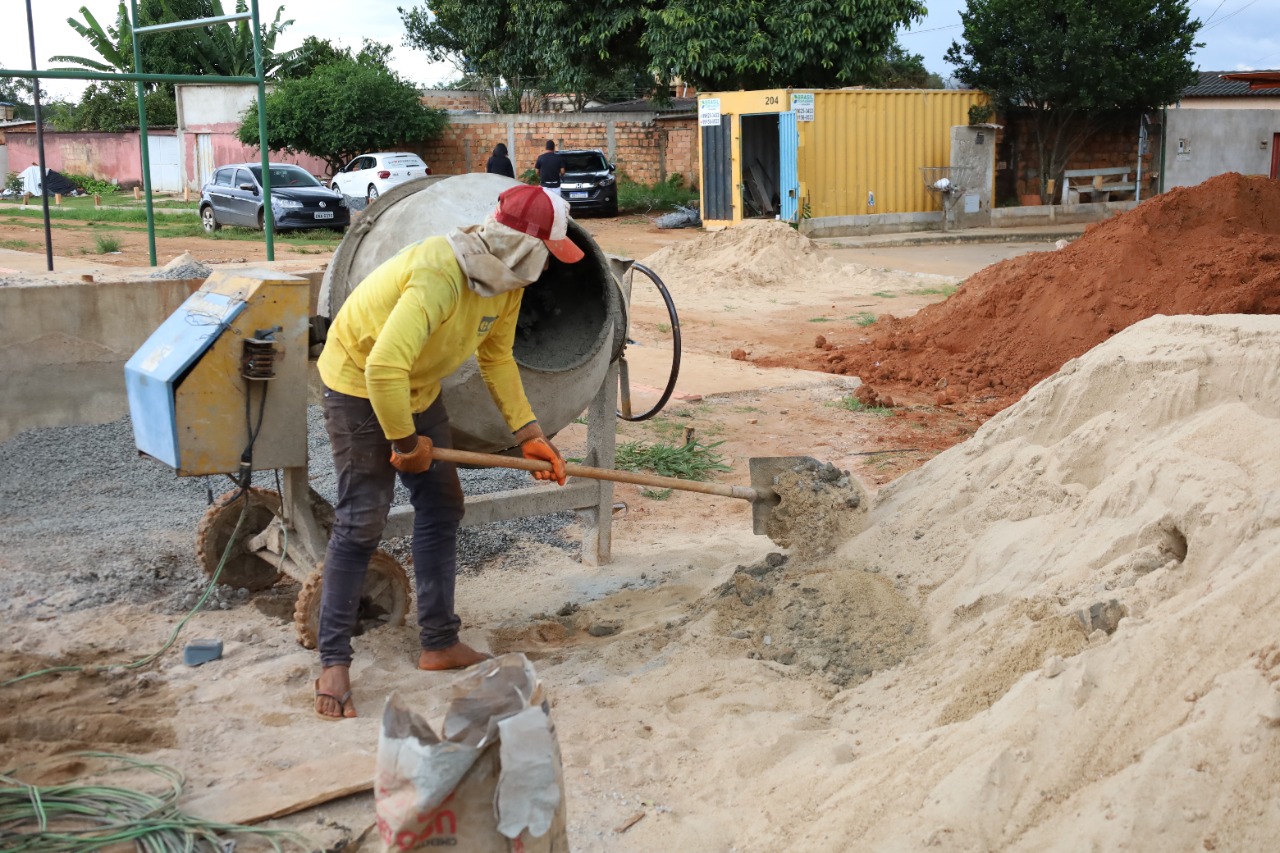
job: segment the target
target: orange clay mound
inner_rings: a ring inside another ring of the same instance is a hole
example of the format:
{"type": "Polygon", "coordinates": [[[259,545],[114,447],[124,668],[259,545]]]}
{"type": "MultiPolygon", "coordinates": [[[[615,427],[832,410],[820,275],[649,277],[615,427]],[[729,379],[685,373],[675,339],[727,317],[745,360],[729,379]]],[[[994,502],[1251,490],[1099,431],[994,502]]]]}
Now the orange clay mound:
{"type": "Polygon", "coordinates": [[[953,296],[904,320],[885,317],[870,328],[851,331],[846,342],[828,334],[832,348],[759,361],[770,366],[797,366],[860,377],[870,387],[863,393],[949,404],[962,403],[988,416],[1017,400],[1034,384],[1129,325],[1154,314],[1280,314],[1280,182],[1230,172],[1193,187],[1174,189],[1088,230],[1079,240],[1057,251],[1028,254],[990,266],[971,276],[953,296]]]}

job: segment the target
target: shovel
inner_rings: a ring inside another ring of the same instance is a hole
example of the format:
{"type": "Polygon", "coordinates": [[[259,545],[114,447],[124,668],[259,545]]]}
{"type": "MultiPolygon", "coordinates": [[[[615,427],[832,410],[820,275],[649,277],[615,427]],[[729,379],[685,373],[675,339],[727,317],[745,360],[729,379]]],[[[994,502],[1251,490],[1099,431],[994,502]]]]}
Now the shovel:
{"type": "MultiPolygon", "coordinates": [[[[790,456],[786,457],[756,457],[749,460],[751,487],[686,480],[653,474],[587,466],[570,463],[565,464],[566,475],[570,476],[693,492],[745,500],[752,504],[753,534],[766,535],[766,525],[781,499],[774,487],[777,476],[800,465],[819,464],[809,456],[790,456]]],[[[432,446],[432,459],[479,467],[500,467],[535,472],[553,470],[550,462],[443,448],[432,446]]]]}

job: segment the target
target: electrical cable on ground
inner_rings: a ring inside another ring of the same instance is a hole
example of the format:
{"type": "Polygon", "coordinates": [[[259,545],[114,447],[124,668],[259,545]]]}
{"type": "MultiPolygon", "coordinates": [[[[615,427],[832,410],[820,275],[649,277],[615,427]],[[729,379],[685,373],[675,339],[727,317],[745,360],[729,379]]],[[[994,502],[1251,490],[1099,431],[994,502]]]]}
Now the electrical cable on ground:
{"type": "Polygon", "coordinates": [[[269,829],[210,821],[183,813],[177,804],[185,781],[181,773],[173,768],[118,754],[98,752],[80,752],[65,756],[109,761],[117,764],[107,772],[142,771],[158,776],[167,784],[162,794],[152,794],[121,786],[73,783],[43,786],[26,784],[8,774],[0,774],[0,849],[17,853],[90,853],[119,844],[133,843],[142,853],[188,853],[211,845],[216,850],[223,850],[223,836],[257,836],[278,853],[291,846],[304,851],[315,849],[301,834],[289,830],[269,829]]]}

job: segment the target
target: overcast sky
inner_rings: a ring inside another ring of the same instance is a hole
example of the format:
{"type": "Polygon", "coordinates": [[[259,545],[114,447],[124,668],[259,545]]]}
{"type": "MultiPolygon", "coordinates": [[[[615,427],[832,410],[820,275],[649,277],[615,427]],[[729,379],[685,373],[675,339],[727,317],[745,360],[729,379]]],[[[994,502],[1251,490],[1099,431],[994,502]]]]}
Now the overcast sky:
{"type": "MultiPolygon", "coordinates": [[[[277,45],[278,50],[296,47],[309,34],[358,48],[362,36],[394,45],[391,62],[395,70],[421,86],[456,79],[457,71],[447,64],[430,63],[423,53],[403,46],[403,26],[395,7],[418,5],[412,0],[368,0],[354,3],[349,0],[290,0],[282,17],[295,19],[277,45]],[[359,23],[354,22],[353,11],[359,10],[359,23]]],[[[1280,16],[1276,0],[1191,0],[1192,13],[1206,23],[1197,39],[1205,43],[1192,59],[1199,69],[1219,71],[1280,68],[1280,16]]],[[[93,56],[92,48],[66,24],[67,17],[80,17],[79,8],[86,5],[104,26],[113,21],[119,0],[34,0],[33,5],[37,65],[50,68],[49,57],[61,54],[93,56]]],[[[965,7],[965,0],[926,0],[930,11],[925,20],[900,36],[905,49],[924,56],[926,68],[946,76],[952,71],[942,58],[948,46],[963,35],[958,12],[965,7]]],[[[0,41],[0,68],[31,68],[23,0],[4,0],[2,21],[10,37],[0,41]]],[[[77,99],[84,83],[48,80],[43,86],[51,95],[77,99]]],[[[265,0],[260,4],[263,21],[270,21],[282,3],[265,0]]],[[[224,7],[233,7],[233,0],[224,0],[224,7]]]]}

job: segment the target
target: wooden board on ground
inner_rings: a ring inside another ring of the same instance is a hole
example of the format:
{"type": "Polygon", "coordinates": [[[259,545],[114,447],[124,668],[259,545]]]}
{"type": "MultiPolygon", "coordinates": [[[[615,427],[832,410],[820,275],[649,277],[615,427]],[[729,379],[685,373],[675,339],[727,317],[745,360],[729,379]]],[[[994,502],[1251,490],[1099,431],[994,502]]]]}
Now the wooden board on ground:
{"type": "Polygon", "coordinates": [[[350,753],[299,765],[194,797],[180,804],[185,813],[204,819],[225,823],[251,824],[293,813],[340,798],[372,789],[376,755],[362,753],[350,753]]]}

